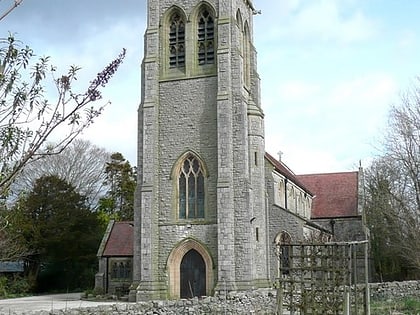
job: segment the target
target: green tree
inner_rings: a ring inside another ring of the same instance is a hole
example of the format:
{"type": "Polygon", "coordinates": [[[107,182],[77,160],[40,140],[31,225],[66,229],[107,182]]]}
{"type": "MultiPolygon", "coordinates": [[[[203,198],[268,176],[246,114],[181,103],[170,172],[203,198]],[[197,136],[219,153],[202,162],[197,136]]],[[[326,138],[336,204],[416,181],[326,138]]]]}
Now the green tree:
{"type": "Polygon", "coordinates": [[[80,68],[76,66],[71,66],[67,73],[57,76],[55,67],[51,65],[49,57],[40,57],[34,62],[35,55],[31,48],[16,40],[12,34],[5,39],[0,39],[0,196],[7,195],[9,186],[24,166],[33,161],[48,155],[57,154],[63,150],[84,130],[91,125],[102,112],[107,103],[98,105],[101,95],[100,89],[106,85],[124,59],[125,50],[92,80],[86,89],[82,91],[75,91],[72,86],[77,77],[80,68]],[[53,91],[48,91],[48,95],[56,94],[51,101],[46,99],[46,86],[53,84],[53,91]],[[54,144],[46,145],[52,137],[56,140],[54,144]]]}
{"type": "Polygon", "coordinates": [[[111,155],[111,161],[107,163],[105,168],[106,176],[106,180],[105,182],[109,189],[106,196],[100,199],[99,211],[103,212],[113,219],[120,220],[133,220],[134,206],[134,194],[136,186],[136,173],[135,168],[131,167],[130,163],[125,159],[121,153],[115,153],[111,155]]]}
{"type": "Polygon", "coordinates": [[[21,235],[21,240],[25,245],[30,253],[25,259],[27,268],[27,275],[33,285],[37,285],[38,290],[65,289],[82,288],[93,284],[93,271],[96,265],[96,253],[103,231],[96,214],[92,213],[86,203],[85,197],[76,192],[73,186],[56,176],[46,176],[40,178],[36,181],[32,191],[26,196],[21,199],[14,210],[14,219],[11,225],[15,234],[21,235]],[[85,277],[90,273],[91,277],[85,277]]]}

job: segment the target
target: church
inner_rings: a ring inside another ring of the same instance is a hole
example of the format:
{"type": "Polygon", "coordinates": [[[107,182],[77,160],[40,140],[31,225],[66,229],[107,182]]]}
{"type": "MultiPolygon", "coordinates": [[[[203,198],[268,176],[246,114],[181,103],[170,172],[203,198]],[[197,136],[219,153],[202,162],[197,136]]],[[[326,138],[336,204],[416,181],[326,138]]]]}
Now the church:
{"type": "Polygon", "coordinates": [[[109,293],[128,292],[130,300],[173,299],[212,295],[228,291],[239,291],[271,287],[278,274],[276,244],[306,240],[365,239],[363,211],[363,170],[330,174],[296,175],[280,160],[265,152],[264,117],[261,101],[256,49],[253,44],[253,17],[257,12],[252,0],[148,0],[144,56],[141,69],[142,88],[141,101],[138,112],[138,173],[134,215],[134,222],[110,222],[98,252],[99,270],[95,280],[95,287],[109,293]]]}

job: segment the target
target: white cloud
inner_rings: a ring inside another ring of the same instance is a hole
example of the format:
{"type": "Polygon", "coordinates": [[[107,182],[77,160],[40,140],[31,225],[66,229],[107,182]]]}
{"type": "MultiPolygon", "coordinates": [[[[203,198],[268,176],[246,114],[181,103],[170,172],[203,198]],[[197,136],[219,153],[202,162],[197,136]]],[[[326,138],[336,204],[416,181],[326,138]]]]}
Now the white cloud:
{"type": "Polygon", "coordinates": [[[292,80],[293,81],[288,81],[280,85],[277,90],[277,94],[282,97],[283,100],[291,102],[304,101],[315,98],[320,89],[319,85],[316,83],[302,81],[292,80]]]}
{"type": "MultiPolygon", "coordinates": [[[[280,148],[285,152],[284,159],[297,172],[345,170],[368,153],[371,135],[376,135],[389,105],[407,78],[407,73],[413,74],[418,73],[418,20],[416,14],[404,14],[404,6],[385,4],[378,11],[371,1],[357,0],[283,0],[279,1],[254,0],[256,6],[263,13],[254,17],[254,35],[262,84],[262,105],[265,112],[267,151],[276,153],[280,148]],[[412,22],[406,23],[407,16],[412,16],[412,22]],[[393,9],[401,10],[394,15],[393,9]]],[[[84,136],[90,137],[92,142],[122,153],[132,161],[136,153],[136,115],[140,97],[140,68],[145,21],[146,5],[144,1],[132,0],[102,4],[98,0],[55,3],[57,0],[29,1],[13,13],[14,22],[10,24],[2,23],[0,27],[16,27],[27,44],[37,43],[37,53],[52,55],[55,64],[63,65],[76,64],[83,66],[79,82],[88,82],[124,47],[128,48],[128,54],[121,68],[104,91],[104,100],[111,100],[112,104],[84,136]]]]}
{"type": "Polygon", "coordinates": [[[405,51],[407,50],[411,50],[415,49],[416,44],[418,40],[417,41],[417,36],[414,30],[403,30],[399,36],[398,44],[398,48],[405,51]]]}
{"type": "Polygon", "coordinates": [[[354,77],[341,77],[331,82],[296,81],[294,80],[282,82],[275,92],[271,91],[264,97],[278,102],[276,106],[266,108],[266,150],[276,156],[279,150],[284,151],[284,161],[293,170],[298,173],[341,171],[352,170],[357,166],[359,159],[366,160],[373,151],[372,144],[380,129],[382,129],[389,106],[397,92],[397,82],[390,74],[373,72],[354,77]]]}
{"type": "Polygon", "coordinates": [[[137,129],[137,117],[134,113],[136,112],[134,106],[124,106],[124,104],[112,104],[110,107],[115,106],[113,109],[107,108],[105,113],[97,119],[93,125],[83,133],[82,138],[90,140],[98,146],[103,147],[112,152],[118,152],[123,154],[125,158],[129,160],[132,165],[136,165],[137,129]],[[115,113],[118,112],[128,111],[129,115],[120,115],[115,113]]]}
{"type": "Polygon", "coordinates": [[[385,102],[389,101],[397,91],[397,84],[394,78],[388,74],[378,73],[369,73],[351,79],[338,82],[331,90],[329,101],[332,104],[340,104],[347,103],[350,101],[354,103],[353,106],[357,107],[361,104],[370,103],[372,108],[385,102]]]}
{"type": "MultiPolygon", "coordinates": [[[[83,133],[82,138],[90,140],[94,144],[105,148],[112,152],[120,152],[135,166],[137,139],[137,110],[140,99],[140,64],[143,42],[139,35],[143,25],[141,20],[134,18],[127,18],[113,23],[100,26],[91,24],[85,25],[85,36],[80,38],[76,43],[71,41],[59,44],[47,41],[42,37],[34,38],[35,45],[34,50],[43,54],[52,56],[52,64],[57,65],[57,77],[66,72],[69,66],[74,64],[82,67],[78,75],[78,79],[73,86],[74,91],[83,93],[88,88],[89,82],[95,78],[97,73],[102,70],[120,53],[122,48],[127,48],[127,54],[125,59],[115,75],[111,78],[108,84],[102,91],[103,99],[97,102],[100,106],[111,100],[111,103],[87,130],[83,133]],[[133,28],[140,31],[133,33],[133,28]]],[[[48,98],[54,103],[55,95],[50,92],[48,98]]]]}
{"type": "Polygon", "coordinates": [[[277,144],[276,137],[269,137],[266,141],[266,151],[276,158],[278,158],[278,152],[282,150],[282,160],[294,173],[299,174],[317,173],[330,172],[343,171],[343,163],[337,159],[333,153],[327,149],[318,148],[318,149],[310,145],[310,139],[308,139],[308,146],[303,146],[298,143],[293,143],[292,138],[285,142],[277,144]]]}
{"type": "Polygon", "coordinates": [[[276,4],[272,5],[272,0],[260,5],[266,6],[266,10],[262,12],[268,16],[262,23],[262,28],[268,30],[265,36],[267,42],[274,37],[281,37],[296,41],[330,42],[335,42],[341,44],[346,44],[370,39],[378,33],[379,27],[378,22],[367,16],[361,9],[360,3],[357,4],[352,1],[334,0],[313,0],[309,1],[287,1],[282,4],[277,4],[278,8],[275,8],[276,4]],[[272,21],[279,21],[274,25],[272,21]]]}
{"type": "Polygon", "coordinates": [[[398,92],[398,85],[396,79],[389,74],[377,73],[371,73],[349,80],[343,80],[332,87],[329,94],[326,98],[327,110],[330,111],[330,118],[332,121],[332,125],[337,125],[341,122],[347,122],[342,128],[348,128],[351,132],[346,132],[349,136],[366,141],[374,136],[383,126],[385,122],[389,107],[394,101],[398,92]]]}

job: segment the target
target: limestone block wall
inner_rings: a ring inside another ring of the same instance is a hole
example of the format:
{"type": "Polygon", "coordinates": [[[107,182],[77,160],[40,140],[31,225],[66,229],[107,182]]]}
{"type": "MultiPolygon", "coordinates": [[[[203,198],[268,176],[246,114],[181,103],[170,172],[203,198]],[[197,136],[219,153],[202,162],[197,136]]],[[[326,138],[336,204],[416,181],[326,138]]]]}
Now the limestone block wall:
{"type": "Polygon", "coordinates": [[[292,237],[292,242],[298,242],[303,240],[303,228],[305,221],[301,218],[293,214],[288,211],[274,205],[270,208],[269,221],[269,252],[270,274],[271,281],[274,281],[278,274],[278,260],[275,254],[276,254],[275,245],[274,241],[276,236],[283,231],[288,232],[292,237]]]}
{"type": "Polygon", "coordinates": [[[160,94],[159,121],[163,123],[159,124],[159,154],[160,162],[159,187],[159,224],[175,224],[177,219],[176,206],[176,197],[174,193],[174,186],[176,182],[171,176],[173,167],[182,154],[191,150],[197,154],[205,164],[208,172],[206,198],[206,210],[205,216],[207,221],[213,222],[217,219],[216,204],[217,164],[217,134],[216,111],[216,95],[217,77],[207,77],[202,79],[161,82],[160,94]],[[191,89],[192,84],[195,88],[191,89]]]}
{"type": "Polygon", "coordinates": [[[278,260],[276,257],[275,243],[274,242],[276,236],[283,231],[289,233],[292,237],[292,242],[297,242],[303,239],[304,235],[303,235],[305,220],[298,215],[279,206],[276,202],[275,195],[278,191],[274,189],[275,185],[275,180],[273,176],[272,167],[266,162],[266,171],[265,175],[266,181],[266,188],[267,194],[266,205],[268,213],[268,251],[270,274],[270,280],[274,281],[278,274],[278,260]]]}
{"type": "Polygon", "coordinates": [[[365,230],[363,226],[362,216],[355,216],[357,217],[334,218],[313,219],[312,221],[320,225],[326,229],[334,232],[334,237],[336,241],[362,241],[366,239],[365,230]]]}
{"type": "MultiPolygon", "coordinates": [[[[189,300],[177,300],[155,301],[132,303],[119,302],[114,305],[106,305],[95,307],[62,310],[30,311],[21,315],[35,315],[56,314],[65,315],[110,314],[128,315],[141,314],[164,314],[168,315],[177,314],[235,314],[239,315],[246,314],[276,314],[276,291],[268,289],[264,290],[260,290],[236,293],[230,293],[227,295],[221,295],[213,297],[207,297],[200,299],[196,298],[189,300]]],[[[392,299],[404,297],[409,297],[420,298],[420,280],[415,281],[378,283],[370,283],[370,295],[372,300],[385,299],[392,299]]]]}
{"type": "Polygon", "coordinates": [[[377,300],[382,299],[391,299],[403,297],[411,297],[420,298],[420,280],[412,280],[414,281],[395,282],[373,283],[370,284],[370,297],[377,300]]]}

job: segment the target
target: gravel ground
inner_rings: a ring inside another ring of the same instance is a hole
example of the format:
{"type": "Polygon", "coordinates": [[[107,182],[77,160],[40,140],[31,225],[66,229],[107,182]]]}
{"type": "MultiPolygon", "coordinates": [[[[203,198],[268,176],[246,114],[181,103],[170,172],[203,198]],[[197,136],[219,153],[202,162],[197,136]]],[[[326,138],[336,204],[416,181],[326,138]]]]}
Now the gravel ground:
{"type": "Polygon", "coordinates": [[[36,311],[48,311],[69,309],[80,308],[93,307],[101,305],[125,304],[125,302],[112,302],[89,301],[81,300],[81,293],[70,293],[66,294],[62,294],[46,295],[0,300],[0,315],[17,314],[21,314],[36,311]]]}

